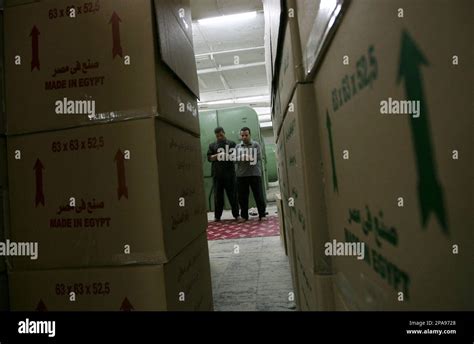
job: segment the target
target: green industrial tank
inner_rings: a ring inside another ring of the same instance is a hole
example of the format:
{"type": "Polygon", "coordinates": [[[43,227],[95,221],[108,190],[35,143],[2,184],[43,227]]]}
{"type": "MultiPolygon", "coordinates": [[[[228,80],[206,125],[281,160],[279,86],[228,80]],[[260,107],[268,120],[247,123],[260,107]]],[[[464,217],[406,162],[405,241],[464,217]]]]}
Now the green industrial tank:
{"type": "Polygon", "coordinates": [[[201,137],[200,139],[201,143],[201,151],[203,162],[203,173],[204,177],[211,177],[211,164],[207,160],[207,153],[209,145],[215,141],[215,137],[214,130],[217,126],[217,111],[207,111],[199,114],[200,129],[201,137]]]}
{"type": "Polygon", "coordinates": [[[276,152],[276,144],[272,143],[266,143],[265,147],[266,153],[266,170],[267,180],[269,183],[278,181],[277,169],[276,152]]]}
{"type": "MultiPolygon", "coordinates": [[[[208,211],[214,211],[214,201],[211,172],[211,164],[207,160],[207,151],[210,143],[215,142],[215,138],[214,129],[218,127],[223,127],[226,133],[226,138],[240,144],[240,132],[241,128],[246,127],[250,128],[253,141],[257,141],[261,145],[262,153],[263,181],[263,186],[265,190],[268,186],[267,177],[267,165],[266,154],[267,150],[261,134],[258,114],[250,107],[238,107],[219,110],[205,111],[200,112],[201,146],[202,152],[203,166],[205,181],[204,181],[206,196],[206,203],[208,206],[208,211]]],[[[251,192],[249,202],[249,207],[256,207],[255,201],[251,192]]],[[[225,209],[229,211],[230,207],[225,195],[225,209]]]]}
{"type": "Polygon", "coordinates": [[[240,107],[236,108],[225,109],[217,111],[218,115],[218,124],[225,129],[227,138],[238,143],[240,142],[240,129],[244,127],[250,128],[251,130],[252,139],[262,144],[261,132],[260,131],[260,126],[258,118],[258,114],[252,108],[248,107],[240,107]]]}

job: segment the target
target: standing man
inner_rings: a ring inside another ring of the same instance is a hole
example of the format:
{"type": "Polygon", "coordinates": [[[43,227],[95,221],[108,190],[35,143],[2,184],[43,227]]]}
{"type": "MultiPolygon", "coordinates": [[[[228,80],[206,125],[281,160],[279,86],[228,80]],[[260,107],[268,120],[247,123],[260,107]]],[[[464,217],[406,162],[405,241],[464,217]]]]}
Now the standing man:
{"type": "Polygon", "coordinates": [[[261,148],[259,144],[251,139],[251,131],[247,126],[241,129],[240,135],[242,142],[237,147],[237,183],[239,204],[241,209],[241,216],[245,221],[249,219],[248,209],[249,197],[249,188],[251,189],[257,205],[260,222],[266,215],[266,207],[262,184],[261,148]]]}
{"type": "Polygon", "coordinates": [[[208,161],[212,163],[212,171],[214,194],[215,220],[220,222],[224,207],[224,189],[226,193],[230,204],[232,208],[232,213],[236,221],[239,217],[239,211],[236,190],[236,182],[235,165],[233,161],[231,161],[225,152],[236,148],[236,143],[226,139],[225,132],[222,127],[219,127],[214,130],[217,141],[209,145],[209,149],[207,153],[208,161]]]}

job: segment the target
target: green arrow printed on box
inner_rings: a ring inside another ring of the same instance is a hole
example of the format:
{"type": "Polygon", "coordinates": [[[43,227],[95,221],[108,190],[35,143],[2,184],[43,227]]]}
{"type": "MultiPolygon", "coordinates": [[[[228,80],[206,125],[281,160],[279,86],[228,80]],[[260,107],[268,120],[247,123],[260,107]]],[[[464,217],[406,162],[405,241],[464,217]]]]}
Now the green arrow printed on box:
{"type": "Polygon", "coordinates": [[[428,222],[429,216],[433,211],[441,225],[444,233],[448,235],[448,229],[447,218],[444,203],[443,191],[438,179],[430,130],[428,110],[424,96],[421,69],[422,64],[428,66],[428,61],[407,32],[403,31],[402,35],[401,46],[399,70],[398,75],[398,84],[403,79],[408,100],[416,101],[420,101],[420,116],[416,118],[411,117],[410,122],[418,173],[418,197],[421,210],[422,224],[425,229],[428,222]]]}

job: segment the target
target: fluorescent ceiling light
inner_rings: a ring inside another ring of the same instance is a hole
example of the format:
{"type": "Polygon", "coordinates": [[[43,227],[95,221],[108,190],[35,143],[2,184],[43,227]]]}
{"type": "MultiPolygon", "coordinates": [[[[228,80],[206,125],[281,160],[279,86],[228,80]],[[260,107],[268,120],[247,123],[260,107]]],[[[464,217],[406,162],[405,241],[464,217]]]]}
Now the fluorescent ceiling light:
{"type": "Polygon", "coordinates": [[[228,24],[232,22],[244,20],[251,19],[255,18],[257,15],[257,11],[252,11],[254,12],[248,12],[231,15],[226,15],[197,20],[200,25],[211,25],[228,24]]]}
{"type": "Polygon", "coordinates": [[[271,113],[271,108],[269,107],[255,107],[253,108],[257,113],[259,115],[266,115],[271,113]]]}
{"type": "Polygon", "coordinates": [[[264,123],[260,123],[260,127],[263,128],[269,128],[273,126],[272,123],[273,122],[262,122],[264,123]]]}
{"type": "Polygon", "coordinates": [[[250,96],[252,97],[247,97],[237,98],[218,100],[214,101],[200,102],[199,104],[204,106],[205,105],[212,105],[233,104],[241,104],[254,103],[267,102],[267,104],[270,100],[270,96],[250,96]]]}

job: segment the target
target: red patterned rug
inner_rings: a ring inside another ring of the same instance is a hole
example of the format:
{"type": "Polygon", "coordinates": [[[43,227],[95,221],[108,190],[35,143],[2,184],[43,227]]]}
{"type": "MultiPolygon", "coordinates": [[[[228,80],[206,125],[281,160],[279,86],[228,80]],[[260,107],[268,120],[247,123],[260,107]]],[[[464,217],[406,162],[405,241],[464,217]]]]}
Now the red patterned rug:
{"type": "Polygon", "coordinates": [[[261,237],[280,236],[278,216],[268,216],[265,221],[258,221],[258,219],[250,219],[249,221],[240,223],[234,220],[223,220],[220,222],[209,222],[207,230],[208,236],[208,240],[222,240],[231,239],[250,238],[261,237]]]}

